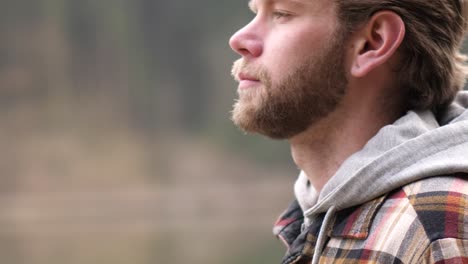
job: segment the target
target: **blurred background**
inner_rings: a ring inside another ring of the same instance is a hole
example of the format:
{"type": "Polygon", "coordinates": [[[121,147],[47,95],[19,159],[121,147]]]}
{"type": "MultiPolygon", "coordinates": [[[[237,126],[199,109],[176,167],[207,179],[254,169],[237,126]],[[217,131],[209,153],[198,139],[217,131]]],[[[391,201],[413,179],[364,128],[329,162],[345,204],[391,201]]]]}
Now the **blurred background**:
{"type": "Polygon", "coordinates": [[[277,263],[286,249],[271,233],[272,224],[292,198],[292,187],[297,171],[291,161],[287,144],[244,135],[231,124],[229,117],[237,85],[229,75],[232,63],[237,57],[228,46],[228,38],[252,17],[245,1],[206,0],[200,1],[174,0],[169,1],[147,0],[1,0],[0,19],[0,143],[2,149],[0,156],[0,249],[1,263],[13,264],[130,263],[137,264],[172,263],[277,263]]]}
{"type": "Polygon", "coordinates": [[[245,1],[209,0],[196,1],[178,0],[167,1],[143,0],[1,0],[0,22],[0,145],[3,149],[0,155],[0,263],[15,264],[131,263],[136,264],[277,263],[286,249],[271,233],[272,224],[292,198],[292,186],[298,171],[290,159],[288,144],[254,136],[245,136],[232,125],[229,119],[231,107],[236,96],[236,85],[229,74],[232,63],[237,57],[228,46],[228,38],[252,17],[245,1]]]}

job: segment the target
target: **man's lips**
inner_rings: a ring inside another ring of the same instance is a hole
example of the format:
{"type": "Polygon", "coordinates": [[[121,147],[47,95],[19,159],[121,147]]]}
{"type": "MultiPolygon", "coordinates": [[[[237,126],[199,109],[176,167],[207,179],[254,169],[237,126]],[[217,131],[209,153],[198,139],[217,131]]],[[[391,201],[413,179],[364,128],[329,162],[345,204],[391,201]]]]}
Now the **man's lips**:
{"type": "Polygon", "coordinates": [[[254,81],[258,82],[260,80],[258,79],[253,76],[249,75],[245,73],[239,73],[238,76],[239,81],[254,81]]]}
{"type": "Polygon", "coordinates": [[[244,90],[252,88],[256,86],[260,83],[260,80],[257,78],[248,74],[244,73],[239,73],[237,76],[237,78],[239,82],[239,90],[244,90]]]}

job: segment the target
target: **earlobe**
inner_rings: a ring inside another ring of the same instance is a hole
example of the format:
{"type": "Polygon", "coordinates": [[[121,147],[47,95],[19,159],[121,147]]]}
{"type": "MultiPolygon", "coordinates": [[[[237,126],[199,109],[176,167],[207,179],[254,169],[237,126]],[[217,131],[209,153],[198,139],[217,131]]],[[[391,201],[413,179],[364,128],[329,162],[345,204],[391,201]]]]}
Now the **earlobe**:
{"type": "Polygon", "coordinates": [[[405,36],[405,26],[400,16],[393,12],[389,11],[382,11],[373,15],[369,22],[359,31],[357,33],[355,40],[355,47],[351,69],[351,74],[356,77],[360,78],[365,76],[374,69],[388,61],[395,53],[400,46],[405,36]]]}

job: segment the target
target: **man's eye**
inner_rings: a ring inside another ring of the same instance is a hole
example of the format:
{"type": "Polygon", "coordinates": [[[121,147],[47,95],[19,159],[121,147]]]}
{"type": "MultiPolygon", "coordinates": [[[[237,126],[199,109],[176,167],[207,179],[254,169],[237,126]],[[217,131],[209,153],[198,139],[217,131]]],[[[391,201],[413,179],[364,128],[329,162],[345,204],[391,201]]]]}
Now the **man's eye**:
{"type": "Polygon", "coordinates": [[[286,18],[291,16],[292,15],[288,13],[283,11],[274,11],[273,14],[273,16],[275,19],[286,18]]]}

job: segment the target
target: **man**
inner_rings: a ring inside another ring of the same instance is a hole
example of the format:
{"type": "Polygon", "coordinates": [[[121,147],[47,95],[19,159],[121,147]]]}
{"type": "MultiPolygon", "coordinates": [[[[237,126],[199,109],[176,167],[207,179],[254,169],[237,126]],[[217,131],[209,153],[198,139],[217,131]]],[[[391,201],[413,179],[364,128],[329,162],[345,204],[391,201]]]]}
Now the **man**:
{"type": "Polygon", "coordinates": [[[234,106],[232,118],[236,125],[248,133],[259,133],[275,139],[287,139],[290,143],[293,160],[302,171],[294,187],[296,199],[277,221],[274,231],[287,245],[288,251],[282,263],[468,263],[468,93],[460,92],[467,73],[463,57],[459,52],[466,25],[464,13],[468,10],[462,0],[251,0],[250,7],[255,14],[254,19],[230,38],[230,45],[242,58],[234,63],[232,74],[238,82],[239,98],[234,106]]]}

